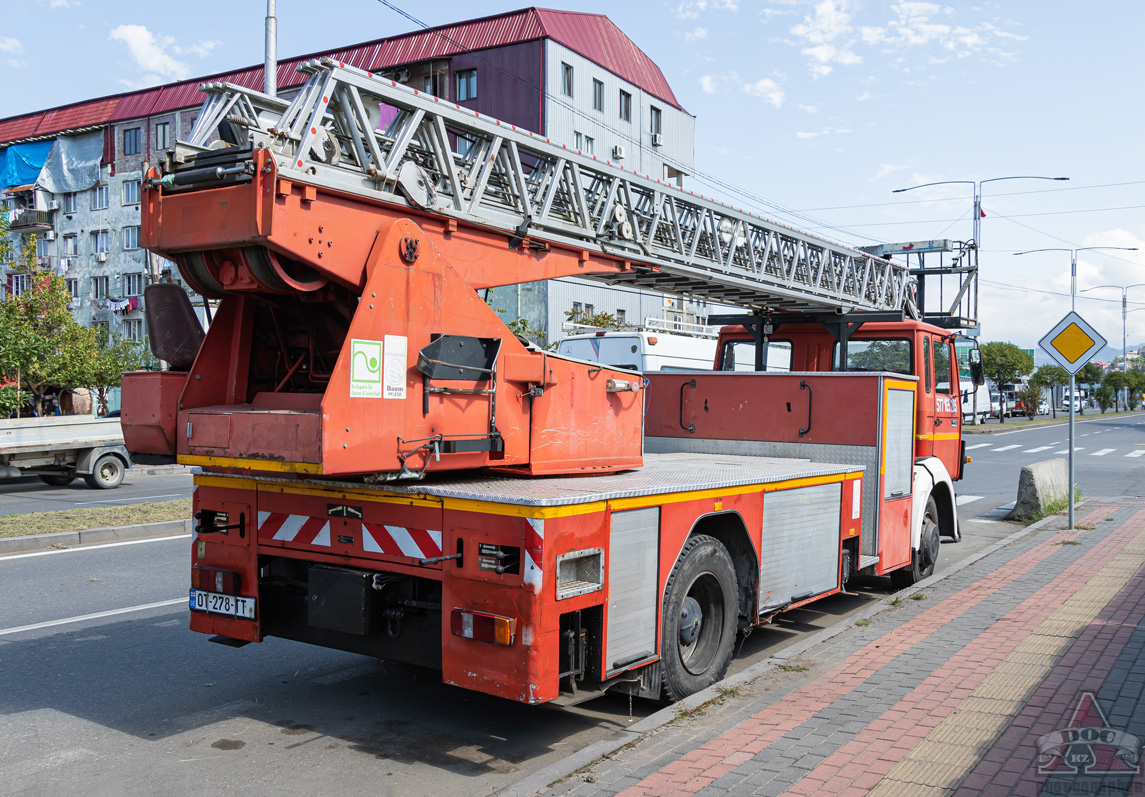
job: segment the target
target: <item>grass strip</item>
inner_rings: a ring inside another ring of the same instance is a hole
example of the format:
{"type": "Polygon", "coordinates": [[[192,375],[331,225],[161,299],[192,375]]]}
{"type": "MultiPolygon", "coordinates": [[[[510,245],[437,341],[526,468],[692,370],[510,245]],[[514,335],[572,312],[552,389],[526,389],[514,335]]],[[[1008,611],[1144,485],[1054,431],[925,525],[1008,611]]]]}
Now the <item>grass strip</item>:
{"type": "Polygon", "coordinates": [[[56,532],[84,530],[94,528],[124,526],[189,518],[192,511],[192,500],[187,498],[169,501],[140,503],[120,506],[76,509],[16,515],[0,516],[0,538],[16,537],[56,532]]]}

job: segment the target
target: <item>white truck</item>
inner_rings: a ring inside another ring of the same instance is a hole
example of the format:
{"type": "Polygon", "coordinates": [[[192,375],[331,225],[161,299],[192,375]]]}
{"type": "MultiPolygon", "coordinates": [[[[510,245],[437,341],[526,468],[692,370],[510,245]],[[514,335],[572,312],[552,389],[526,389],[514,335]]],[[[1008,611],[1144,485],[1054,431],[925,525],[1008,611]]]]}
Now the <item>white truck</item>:
{"type": "Polygon", "coordinates": [[[714,364],[718,329],[687,324],[683,334],[659,319],[646,319],[644,326],[627,329],[595,329],[577,325],[566,325],[566,330],[578,330],[558,342],[556,353],[578,360],[599,363],[644,372],[712,370],[714,364]]]}
{"type": "Polygon", "coordinates": [[[37,474],[44,483],[54,486],[65,486],[81,475],[90,488],[107,489],[118,487],[132,462],[124,443],[119,418],[98,419],[85,416],[52,417],[0,420],[0,478],[14,478],[27,474],[37,474]]]}

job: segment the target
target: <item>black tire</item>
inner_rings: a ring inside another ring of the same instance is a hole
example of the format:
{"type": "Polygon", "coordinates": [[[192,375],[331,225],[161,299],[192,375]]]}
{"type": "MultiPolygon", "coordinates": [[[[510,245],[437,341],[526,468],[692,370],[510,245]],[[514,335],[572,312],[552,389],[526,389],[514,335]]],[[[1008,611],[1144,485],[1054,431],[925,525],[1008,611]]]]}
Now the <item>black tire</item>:
{"type": "Polygon", "coordinates": [[[913,551],[910,565],[891,573],[892,585],[896,591],[908,588],[933,574],[940,546],[940,527],[937,503],[932,495],[928,499],[924,516],[919,549],[913,551]]]}
{"type": "Polygon", "coordinates": [[[70,484],[76,477],[74,470],[67,473],[63,474],[43,474],[39,475],[40,480],[47,485],[60,487],[70,484]]]}
{"type": "Polygon", "coordinates": [[[666,584],[662,620],[662,657],[663,697],[665,701],[675,702],[720,681],[726,673],[733,653],[738,617],[738,588],[734,565],[726,549],[718,540],[706,535],[695,535],[686,542],[666,584]]]}
{"type": "Polygon", "coordinates": [[[113,454],[105,454],[96,461],[92,473],[84,475],[84,479],[88,486],[95,489],[111,489],[117,487],[122,483],[125,473],[125,466],[122,460],[113,454]]]}

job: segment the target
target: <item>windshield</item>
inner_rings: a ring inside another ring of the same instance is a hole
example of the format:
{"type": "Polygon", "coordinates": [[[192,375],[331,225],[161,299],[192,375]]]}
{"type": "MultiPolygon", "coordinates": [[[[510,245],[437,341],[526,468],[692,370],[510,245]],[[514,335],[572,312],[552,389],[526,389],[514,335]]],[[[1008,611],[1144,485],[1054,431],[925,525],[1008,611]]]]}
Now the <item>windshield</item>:
{"type": "MultiPolygon", "coordinates": [[[[741,372],[754,371],[755,343],[750,340],[729,340],[724,343],[721,359],[720,370],[741,372]]],[[[787,372],[791,371],[792,345],[789,341],[779,341],[771,340],[768,344],[765,370],[769,372],[787,372]]]]}
{"type": "MultiPolygon", "coordinates": [[[[904,338],[864,339],[852,339],[847,344],[847,371],[886,371],[904,374],[911,374],[911,342],[904,338]]],[[[834,369],[839,370],[839,347],[837,343],[834,352],[834,369]]]]}

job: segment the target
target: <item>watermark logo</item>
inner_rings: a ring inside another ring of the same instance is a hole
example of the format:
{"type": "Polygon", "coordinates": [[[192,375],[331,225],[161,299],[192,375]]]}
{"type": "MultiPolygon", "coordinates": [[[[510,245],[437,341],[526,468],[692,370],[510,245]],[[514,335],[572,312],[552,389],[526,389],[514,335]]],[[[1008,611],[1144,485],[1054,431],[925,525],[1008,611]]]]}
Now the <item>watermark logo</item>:
{"type": "Polygon", "coordinates": [[[1140,772],[1142,742],[1137,736],[1111,727],[1094,693],[1083,691],[1067,727],[1038,737],[1038,773],[1044,775],[1134,775],[1140,772]]]}

